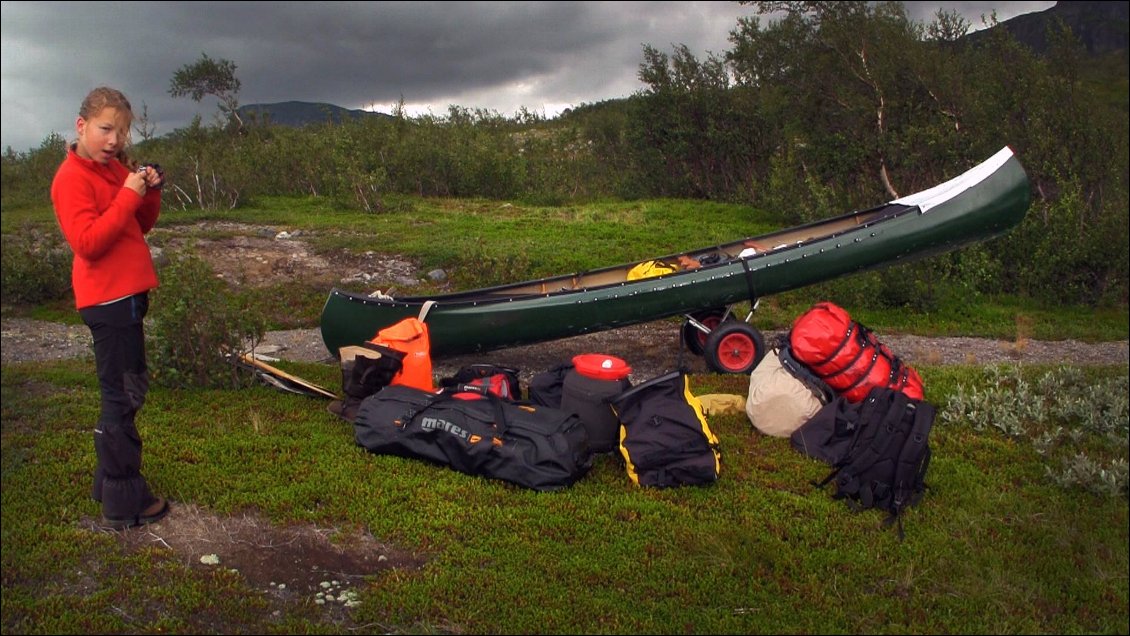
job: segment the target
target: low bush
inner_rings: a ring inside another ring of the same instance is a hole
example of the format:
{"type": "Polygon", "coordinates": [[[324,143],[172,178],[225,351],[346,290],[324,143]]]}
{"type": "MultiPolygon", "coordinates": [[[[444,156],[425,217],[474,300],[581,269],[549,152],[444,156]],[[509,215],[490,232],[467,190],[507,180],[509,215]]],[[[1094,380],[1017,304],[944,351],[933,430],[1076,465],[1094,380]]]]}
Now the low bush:
{"type": "Polygon", "coordinates": [[[71,268],[72,254],[59,232],[41,229],[28,224],[14,232],[3,234],[0,255],[2,278],[0,297],[5,304],[40,304],[65,298],[71,290],[71,268]]]}
{"type": "Polygon", "coordinates": [[[951,424],[966,423],[978,431],[995,430],[1015,440],[1030,443],[1036,452],[1044,458],[1047,475],[1055,483],[1069,487],[1079,487],[1100,494],[1128,497],[1128,441],[1130,434],[1130,416],[1128,412],[1128,377],[1124,375],[1094,380],[1077,367],[1059,367],[1036,378],[1018,366],[998,366],[986,368],[987,381],[978,385],[959,385],[941,413],[942,421],[951,424]]]}
{"type": "Polygon", "coordinates": [[[151,374],[157,383],[170,387],[207,387],[211,388],[238,387],[248,383],[249,377],[232,364],[232,356],[252,349],[262,341],[267,319],[260,310],[255,309],[243,294],[235,293],[218,277],[207,262],[189,250],[173,259],[162,271],[162,284],[154,292],[151,307],[152,326],[149,330],[151,374]]]}

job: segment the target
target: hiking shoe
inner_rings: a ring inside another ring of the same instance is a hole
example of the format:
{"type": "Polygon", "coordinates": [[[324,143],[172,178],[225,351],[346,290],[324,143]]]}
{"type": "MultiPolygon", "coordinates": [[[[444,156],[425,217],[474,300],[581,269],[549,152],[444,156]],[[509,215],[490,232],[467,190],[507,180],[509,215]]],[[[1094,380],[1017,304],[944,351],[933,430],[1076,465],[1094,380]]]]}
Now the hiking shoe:
{"type": "Polygon", "coordinates": [[[166,516],[170,509],[169,503],[164,497],[159,497],[149,506],[144,510],[132,517],[122,518],[115,518],[103,517],[104,525],[113,529],[126,529],[157,522],[166,516]]]}
{"type": "Polygon", "coordinates": [[[334,400],[326,407],[329,412],[351,423],[355,422],[361,401],[347,396],[344,400],[334,400]]]}

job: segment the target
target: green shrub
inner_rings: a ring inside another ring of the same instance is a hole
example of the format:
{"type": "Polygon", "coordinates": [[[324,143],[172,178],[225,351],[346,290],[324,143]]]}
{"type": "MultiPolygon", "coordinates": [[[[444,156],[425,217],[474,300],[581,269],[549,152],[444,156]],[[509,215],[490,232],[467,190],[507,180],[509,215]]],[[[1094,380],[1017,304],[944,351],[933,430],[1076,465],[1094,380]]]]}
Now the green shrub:
{"type": "Polygon", "coordinates": [[[233,294],[225,283],[217,277],[209,264],[189,251],[175,258],[162,270],[161,284],[154,293],[151,308],[152,327],[147,330],[150,338],[150,367],[154,380],[162,386],[220,388],[246,386],[251,378],[231,363],[231,356],[251,349],[262,341],[266,320],[261,311],[254,309],[243,295],[233,294]]]}
{"type": "Polygon", "coordinates": [[[46,231],[26,224],[17,231],[3,235],[0,255],[2,278],[0,297],[5,304],[39,304],[65,298],[71,290],[71,270],[72,254],[58,231],[46,231]]]}
{"type": "Polygon", "coordinates": [[[20,205],[41,205],[50,202],[50,188],[56,171],[66,155],[66,140],[60,135],[54,132],[45,137],[39,147],[25,152],[16,152],[9,146],[0,158],[0,171],[3,183],[2,199],[5,207],[20,205]]]}
{"type": "Polygon", "coordinates": [[[1125,239],[1127,232],[1127,203],[1125,191],[1108,195],[1100,213],[1088,209],[1095,206],[1087,199],[1088,195],[1077,181],[1063,179],[1058,198],[1048,202],[1037,202],[1019,227],[1000,241],[1004,263],[1002,281],[1019,289],[1031,297],[1058,303],[1098,305],[1104,302],[1118,302],[1125,299],[1128,261],[1125,239]]]}

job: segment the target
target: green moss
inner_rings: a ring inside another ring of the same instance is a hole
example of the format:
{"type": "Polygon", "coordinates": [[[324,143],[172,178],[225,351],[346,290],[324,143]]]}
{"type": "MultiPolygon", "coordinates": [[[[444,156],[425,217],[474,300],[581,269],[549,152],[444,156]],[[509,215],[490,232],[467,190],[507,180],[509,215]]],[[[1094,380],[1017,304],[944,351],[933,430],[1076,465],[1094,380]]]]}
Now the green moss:
{"type": "MultiPolygon", "coordinates": [[[[141,551],[125,549],[115,535],[93,532],[81,522],[99,513],[86,488],[94,458],[87,429],[97,410],[88,362],[5,366],[3,377],[3,616],[5,632],[335,633],[360,628],[387,632],[708,633],[810,632],[829,633],[1084,633],[1126,631],[1128,518],[1126,497],[1102,496],[1050,480],[1032,440],[960,422],[936,425],[926,498],[904,516],[905,541],[880,528],[881,512],[854,513],[809,482],[826,474],[827,466],[794,452],[786,440],[757,435],[742,414],[711,417],[724,449],[721,480],[711,487],[647,490],[631,485],[617,456],[598,456],[591,473],[565,492],[538,493],[414,460],[371,455],[354,444],[350,427],[326,412],[322,401],[256,387],[235,391],[154,388],[139,423],[146,445],[146,474],[157,491],[224,517],[255,511],[280,530],[302,522],[323,528],[360,528],[388,547],[421,555],[421,567],[367,577],[355,585],[362,605],[337,615],[305,599],[281,603],[239,573],[202,569],[158,541],[141,551]]],[[[962,387],[986,387],[991,373],[976,367],[923,368],[935,402],[943,404],[962,387]]],[[[695,391],[740,391],[738,378],[692,376],[695,391]]],[[[1126,368],[1099,368],[1082,374],[1089,385],[1126,376],[1126,368]]],[[[296,365],[297,373],[312,373],[317,365],[296,365]]]]}

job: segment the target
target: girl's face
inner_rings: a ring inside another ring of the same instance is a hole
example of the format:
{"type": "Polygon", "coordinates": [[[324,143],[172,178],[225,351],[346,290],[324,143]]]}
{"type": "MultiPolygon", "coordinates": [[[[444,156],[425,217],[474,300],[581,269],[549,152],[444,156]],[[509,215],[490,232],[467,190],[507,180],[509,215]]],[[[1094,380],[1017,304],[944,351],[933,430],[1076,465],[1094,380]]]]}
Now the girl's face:
{"type": "Polygon", "coordinates": [[[112,107],[106,107],[94,116],[87,118],[79,117],[76,122],[76,129],[78,136],[76,152],[80,157],[100,163],[106,164],[123,149],[129,138],[129,115],[112,107]]]}

